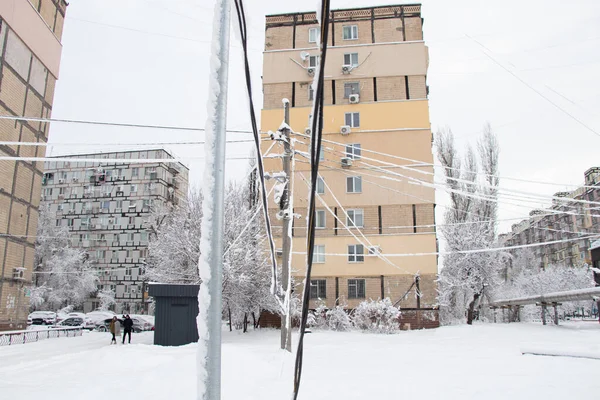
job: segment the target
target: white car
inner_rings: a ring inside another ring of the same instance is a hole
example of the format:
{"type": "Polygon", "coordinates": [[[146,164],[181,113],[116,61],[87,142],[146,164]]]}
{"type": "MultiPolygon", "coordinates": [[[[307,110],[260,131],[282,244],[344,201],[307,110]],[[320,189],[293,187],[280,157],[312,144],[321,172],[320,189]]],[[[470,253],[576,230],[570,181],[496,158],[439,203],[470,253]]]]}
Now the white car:
{"type": "Polygon", "coordinates": [[[31,324],[36,325],[54,325],[57,321],[57,317],[56,313],[49,311],[35,311],[28,315],[28,321],[31,320],[31,324]]]}

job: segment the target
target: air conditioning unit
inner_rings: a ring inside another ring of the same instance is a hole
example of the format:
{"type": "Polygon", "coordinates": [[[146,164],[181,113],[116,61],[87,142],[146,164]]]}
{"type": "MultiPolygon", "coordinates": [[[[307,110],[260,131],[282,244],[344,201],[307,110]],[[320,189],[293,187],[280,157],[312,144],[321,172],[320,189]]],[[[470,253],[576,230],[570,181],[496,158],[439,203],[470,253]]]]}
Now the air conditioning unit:
{"type": "Polygon", "coordinates": [[[307,68],[307,71],[309,75],[313,76],[315,73],[315,69],[314,67],[311,67],[307,68]]]}
{"type": "Polygon", "coordinates": [[[69,209],[68,212],[68,214],[74,214],[75,210],[71,209],[69,209]]]}
{"type": "Polygon", "coordinates": [[[58,182],[60,184],[64,183],[66,181],[63,179],[59,179],[58,182]]]}
{"type": "Polygon", "coordinates": [[[305,135],[312,135],[312,129],[308,127],[304,130],[305,135]]]}
{"type": "Polygon", "coordinates": [[[24,276],[25,268],[19,267],[13,269],[13,279],[20,280],[24,280],[24,276]]]}
{"type": "Polygon", "coordinates": [[[351,65],[344,65],[343,64],[342,69],[343,74],[349,74],[353,68],[351,65]]]}
{"type": "Polygon", "coordinates": [[[283,250],[281,248],[277,248],[275,252],[277,257],[282,257],[283,255],[283,250]]]}
{"type": "Polygon", "coordinates": [[[381,247],[377,245],[375,246],[369,246],[368,249],[369,254],[373,255],[377,255],[381,254],[381,247]]]}
{"type": "Polygon", "coordinates": [[[73,177],[72,180],[72,182],[78,182],[79,179],[77,177],[73,177]]]}
{"type": "Polygon", "coordinates": [[[347,157],[343,157],[342,159],[341,157],[341,166],[345,168],[348,168],[352,166],[353,159],[347,157]]]}
{"type": "Polygon", "coordinates": [[[340,127],[340,133],[343,135],[347,135],[351,133],[351,127],[347,125],[345,125],[340,127]]]}
{"type": "Polygon", "coordinates": [[[360,98],[359,94],[350,94],[349,97],[349,103],[351,104],[355,104],[359,103],[360,99],[360,98]]]}

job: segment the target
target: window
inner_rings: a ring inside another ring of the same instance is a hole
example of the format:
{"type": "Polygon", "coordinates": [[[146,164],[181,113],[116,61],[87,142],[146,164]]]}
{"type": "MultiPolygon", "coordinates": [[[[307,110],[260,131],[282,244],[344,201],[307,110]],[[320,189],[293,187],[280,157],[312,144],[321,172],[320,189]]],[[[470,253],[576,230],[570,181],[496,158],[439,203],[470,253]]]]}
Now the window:
{"type": "Polygon", "coordinates": [[[314,90],[312,86],[313,85],[309,85],[308,98],[309,101],[313,101],[314,99],[314,90]]]}
{"type": "Polygon", "coordinates": [[[315,55],[313,56],[309,56],[309,67],[316,67],[318,66],[319,56],[315,55]]]}
{"type": "Polygon", "coordinates": [[[58,218],[55,222],[55,226],[58,227],[62,226],[61,225],[61,220],[59,219],[58,218]]]}
{"type": "Polygon", "coordinates": [[[107,211],[110,207],[110,201],[103,201],[101,204],[101,208],[103,209],[107,209],[107,211]]]}
{"type": "Polygon", "coordinates": [[[360,127],[360,117],[359,112],[353,112],[351,113],[345,113],[345,125],[347,125],[351,127],[356,128],[360,127]]]}
{"type": "Polygon", "coordinates": [[[74,220],[72,219],[67,219],[67,226],[69,227],[73,227],[73,224],[74,220]]]}
{"type": "Polygon", "coordinates": [[[358,59],[358,53],[345,53],[344,56],[344,61],[343,65],[355,67],[358,67],[359,64],[358,59]]]}
{"type": "Polygon", "coordinates": [[[357,262],[364,262],[364,247],[361,243],[356,245],[348,245],[348,262],[354,263],[357,262]]]}
{"type": "Polygon", "coordinates": [[[357,40],[358,38],[358,25],[346,25],[348,26],[343,26],[343,40],[357,40]]]}
{"type": "Polygon", "coordinates": [[[347,177],[347,185],[346,192],[349,193],[361,193],[362,191],[362,178],[359,176],[350,176],[352,177],[347,177]]]}
{"type": "Polygon", "coordinates": [[[354,299],[365,298],[365,279],[348,279],[348,299],[354,299]]]}
{"type": "Polygon", "coordinates": [[[323,145],[321,145],[319,156],[319,160],[322,161],[326,160],[325,159],[325,149],[323,145]]]}
{"type": "Polygon", "coordinates": [[[360,159],[361,157],[361,144],[357,143],[353,143],[355,144],[347,144],[346,147],[346,157],[353,159],[360,159]]]}
{"type": "Polygon", "coordinates": [[[348,99],[351,94],[359,94],[360,89],[359,87],[359,83],[357,82],[351,82],[347,83],[344,83],[344,99],[348,99]]]}
{"type": "Polygon", "coordinates": [[[52,196],[53,189],[51,188],[46,188],[45,191],[45,195],[48,196],[52,196]]]}
{"type": "Polygon", "coordinates": [[[106,254],[106,251],[104,250],[97,250],[96,253],[96,259],[104,259],[106,254]]]}
{"type": "Polygon", "coordinates": [[[139,174],[139,168],[135,167],[137,168],[132,168],[132,177],[137,177],[139,174]]]}
{"type": "Polygon", "coordinates": [[[354,226],[359,227],[363,227],[364,225],[364,213],[363,209],[348,209],[347,212],[347,216],[346,225],[350,227],[354,226]]]}
{"type": "Polygon", "coordinates": [[[144,199],[143,202],[143,208],[150,208],[151,204],[151,200],[149,199],[144,199]]]}
{"type": "Polygon", "coordinates": [[[325,192],[325,185],[324,181],[322,177],[318,176],[317,181],[317,185],[316,190],[317,194],[324,194],[325,192]]]}
{"type": "Polygon", "coordinates": [[[308,35],[309,33],[309,37],[308,42],[311,43],[315,43],[317,42],[318,32],[318,28],[309,28],[308,35]]]}
{"type": "Polygon", "coordinates": [[[325,229],[326,227],[326,217],[325,210],[316,210],[315,213],[315,228],[320,229],[325,229]]]}
{"type": "Polygon", "coordinates": [[[146,167],[145,170],[145,175],[149,175],[153,173],[156,173],[156,167],[146,167]]]}
{"type": "Polygon", "coordinates": [[[141,232],[140,235],[140,241],[145,243],[146,242],[148,241],[148,233],[146,232],[141,232]]]}
{"type": "Polygon", "coordinates": [[[326,298],[326,280],[324,279],[319,279],[317,280],[311,280],[310,283],[310,298],[313,299],[319,299],[326,298]]]}
{"type": "Polygon", "coordinates": [[[118,209],[122,209],[123,205],[123,201],[121,200],[117,200],[116,203],[116,208],[118,209]]]}
{"type": "Polygon", "coordinates": [[[130,185],[130,192],[134,193],[137,192],[137,185],[130,185]]]}
{"type": "Polygon", "coordinates": [[[125,273],[126,276],[131,276],[132,274],[131,268],[126,268],[125,273]]]}
{"type": "Polygon", "coordinates": [[[325,245],[314,245],[313,258],[313,263],[324,263],[325,261],[325,245]]]}

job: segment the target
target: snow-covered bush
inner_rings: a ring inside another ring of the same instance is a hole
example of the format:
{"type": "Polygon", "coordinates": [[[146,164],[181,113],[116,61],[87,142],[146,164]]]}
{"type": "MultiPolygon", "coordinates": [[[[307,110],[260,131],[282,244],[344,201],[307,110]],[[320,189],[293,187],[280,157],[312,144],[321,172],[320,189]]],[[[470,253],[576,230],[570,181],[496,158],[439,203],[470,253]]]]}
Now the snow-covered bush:
{"type": "Polygon", "coordinates": [[[319,329],[327,329],[327,308],[325,304],[321,302],[316,308],[314,312],[310,312],[308,318],[307,323],[309,327],[319,329]]]}
{"type": "Polygon", "coordinates": [[[343,306],[338,305],[334,308],[326,312],[327,327],[332,330],[337,331],[349,331],[352,327],[352,323],[348,314],[343,306]]]}
{"type": "Polygon", "coordinates": [[[389,298],[382,300],[370,300],[361,302],[358,307],[354,310],[353,319],[354,326],[365,331],[388,334],[396,332],[399,328],[399,320],[400,312],[398,308],[394,307],[389,298]]]}

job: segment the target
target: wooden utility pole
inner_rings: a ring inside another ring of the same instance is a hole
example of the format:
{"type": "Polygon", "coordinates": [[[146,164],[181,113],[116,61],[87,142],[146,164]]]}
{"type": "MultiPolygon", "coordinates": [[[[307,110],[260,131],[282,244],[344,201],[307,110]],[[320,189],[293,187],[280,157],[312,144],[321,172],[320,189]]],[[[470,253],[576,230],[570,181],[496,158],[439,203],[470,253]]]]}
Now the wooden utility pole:
{"type": "Polygon", "coordinates": [[[289,125],[290,121],[289,112],[289,100],[283,99],[284,111],[284,121],[286,125],[282,131],[283,137],[284,153],[282,158],[283,170],[286,181],[280,204],[280,212],[283,220],[282,251],[282,286],[285,296],[283,303],[284,308],[281,320],[281,348],[291,352],[291,333],[292,329],[291,310],[291,273],[292,239],[293,203],[293,173],[292,169],[293,159],[293,152],[290,139],[290,132],[289,125]]]}

